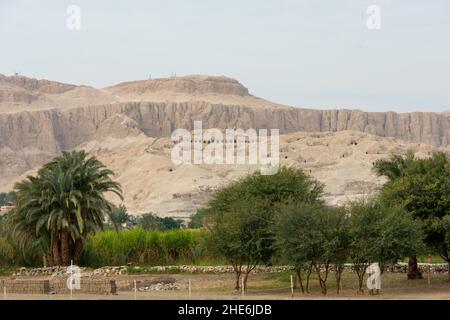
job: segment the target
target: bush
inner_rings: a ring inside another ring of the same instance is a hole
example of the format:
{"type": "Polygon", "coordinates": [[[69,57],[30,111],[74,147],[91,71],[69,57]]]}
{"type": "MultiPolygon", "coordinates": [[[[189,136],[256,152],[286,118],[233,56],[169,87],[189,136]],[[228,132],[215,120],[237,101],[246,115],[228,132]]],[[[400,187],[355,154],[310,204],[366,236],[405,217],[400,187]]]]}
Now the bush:
{"type": "Polygon", "coordinates": [[[14,256],[15,256],[13,247],[12,246],[7,239],[1,236],[0,237],[0,266],[10,266],[14,265],[14,256]]]}

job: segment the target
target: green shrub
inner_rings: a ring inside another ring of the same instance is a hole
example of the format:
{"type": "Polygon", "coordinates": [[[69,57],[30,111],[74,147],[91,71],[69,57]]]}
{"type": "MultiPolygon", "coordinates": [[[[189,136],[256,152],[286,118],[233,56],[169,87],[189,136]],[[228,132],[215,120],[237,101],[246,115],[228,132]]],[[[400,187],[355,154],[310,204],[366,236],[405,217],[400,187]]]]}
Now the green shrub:
{"type": "Polygon", "coordinates": [[[1,236],[0,237],[0,266],[10,266],[14,264],[14,249],[7,239],[1,236]]]}

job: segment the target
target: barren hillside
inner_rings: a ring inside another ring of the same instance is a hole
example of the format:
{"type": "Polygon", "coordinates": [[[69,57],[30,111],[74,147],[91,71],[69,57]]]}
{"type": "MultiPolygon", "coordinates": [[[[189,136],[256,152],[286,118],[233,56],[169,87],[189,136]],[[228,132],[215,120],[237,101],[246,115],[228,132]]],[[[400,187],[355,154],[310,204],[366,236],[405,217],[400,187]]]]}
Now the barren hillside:
{"type": "Polygon", "coordinates": [[[281,141],[281,164],[300,166],[327,184],[327,200],[333,203],[376,190],[382,181],[373,174],[370,167],[375,159],[394,153],[404,153],[409,147],[424,155],[437,148],[446,148],[450,140],[450,113],[369,113],[357,110],[315,110],[282,106],[254,96],[238,81],[226,77],[194,76],[127,82],[103,89],[65,84],[44,80],[36,80],[20,76],[0,77],[0,189],[4,191],[11,189],[13,183],[26,173],[31,172],[63,150],[82,148],[97,156],[117,173],[117,179],[124,185],[126,205],[134,212],[154,211],[161,215],[187,216],[204,203],[214,188],[254,169],[247,166],[174,166],[169,159],[170,133],[177,128],[193,129],[193,121],[203,120],[203,128],[278,128],[283,135],[281,141]]]}
{"type": "MultiPolygon", "coordinates": [[[[212,192],[218,187],[228,183],[241,176],[258,169],[255,165],[173,165],[170,154],[173,143],[169,138],[151,138],[140,131],[134,121],[124,116],[119,115],[113,117],[99,129],[93,140],[79,145],[76,149],[83,149],[96,156],[108,167],[116,173],[116,179],[122,184],[126,205],[132,213],[154,212],[161,216],[185,218],[207,203],[212,192]],[[109,133],[112,127],[116,130],[113,134],[109,133]]],[[[299,132],[280,136],[280,157],[281,165],[300,167],[326,185],[325,201],[332,204],[341,204],[354,198],[372,194],[378,190],[385,179],[376,176],[372,169],[372,164],[376,159],[385,158],[392,154],[404,154],[409,149],[414,150],[419,157],[427,156],[437,148],[422,144],[407,143],[393,138],[385,138],[354,131],[310,133],[299,132]]],[[[10,190],[14,181],[20,180],[28,174],[35,174],[35,169],[12,180],[0,189],[2,191],[10,190]]],[[[118,198],[111,197],[112,201],[118,203],[118,198]]]]}

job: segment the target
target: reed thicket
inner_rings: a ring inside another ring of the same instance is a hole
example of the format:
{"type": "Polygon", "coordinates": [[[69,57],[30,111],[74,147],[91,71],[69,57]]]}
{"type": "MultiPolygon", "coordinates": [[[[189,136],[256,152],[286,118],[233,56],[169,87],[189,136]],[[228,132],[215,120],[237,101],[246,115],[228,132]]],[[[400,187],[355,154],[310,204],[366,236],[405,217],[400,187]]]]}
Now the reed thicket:
{"type": "Polygon", "coordinates": [[[98,267],[108,265],[124,265],[128,264],[141,265],[192,264],[206,258],[206,252],[204,244],[206,232],[205,230],[187,230],[179,229],[168,231],[149,231],[138,228],[128,230],[123,230],[118,232],[111,230],[100,232],[93,235],[88,238],[86,243],[85,252],[82,261],[82,265],[93,267],[98,267]]]}

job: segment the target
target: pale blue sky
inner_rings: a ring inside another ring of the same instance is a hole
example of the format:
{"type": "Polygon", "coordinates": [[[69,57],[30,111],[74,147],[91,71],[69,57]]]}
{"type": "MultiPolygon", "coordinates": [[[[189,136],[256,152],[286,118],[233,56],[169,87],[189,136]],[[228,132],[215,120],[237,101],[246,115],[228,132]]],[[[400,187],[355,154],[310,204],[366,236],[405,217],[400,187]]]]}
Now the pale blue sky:
{"type": "Polygon", "coordinates": [[[55,0],[0,0],[0,73],[9,75],[16,71],[28,76],[65,82],[103,87],[123,81],[168,76],[175,71],[177,75],[200,74],[225,75],[238,79],[255,95],[289,105],[316,108],[357,108],[370,111],[439,111],[450,109],[450,0],[444,0],[257,0],[163,0],[159,1],[55,0]],[[67,10],[68,5],[78,5],[81,9],[81,31],[72,31],[66,28],[67,10]],[[381,30],[370,30],[366,28],[367,8],[371,3],[381,7],[381,30]]]}

